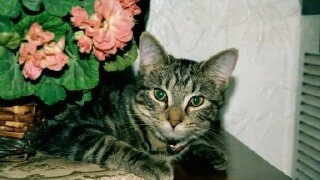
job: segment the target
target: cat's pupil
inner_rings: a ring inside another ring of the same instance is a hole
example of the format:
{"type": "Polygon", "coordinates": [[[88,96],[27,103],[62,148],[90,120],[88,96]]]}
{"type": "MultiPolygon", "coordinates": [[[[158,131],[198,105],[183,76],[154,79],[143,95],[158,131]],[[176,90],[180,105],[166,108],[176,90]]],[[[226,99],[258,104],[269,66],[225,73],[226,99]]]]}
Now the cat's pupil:
{"type": "Polygon", "coordinates": [[[167,97],[167,96],[164,90],[160,89],[155,89],[154,91],[154,95],[157,100],[162,101],[166,101],[167,97]]]}
{"type": "Polygon", "coordinates": [[[198,107],[198,106],[202,105],[203,101],[204,103],[204,98],[201,96],[195,96],[191,98],[189,102],[189,105],[194,107],[198,107]]]}

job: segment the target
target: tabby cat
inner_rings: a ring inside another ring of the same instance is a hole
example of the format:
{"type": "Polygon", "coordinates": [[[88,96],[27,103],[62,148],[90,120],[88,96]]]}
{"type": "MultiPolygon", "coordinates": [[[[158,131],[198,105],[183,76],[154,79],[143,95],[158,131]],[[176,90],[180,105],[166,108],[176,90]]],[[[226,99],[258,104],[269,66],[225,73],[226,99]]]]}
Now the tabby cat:
{"type": "Polygon", "coordinates": [[[238,53],[237,49],[230,49],[223,51],[203,62],[197,62],[184,59],[177,59],[168,55],[156,39],[149,32],[143,32],[140,38],[139,53],[141,62],[138,74],[135,81],[116,88],[110,85],[102,89],[97,100],[82,108],[70,109],[57,117],[65,119],[60,122],[47,127],[42,149],[51,154],[67,157],[76,160],[97,163],[112,169],[119,169],[139,175],[146,179],[173,179],[173,163],[190,164],[197,166],[197,163],[216,170],[222,170],[227,164],[227,159],[224,153],[207,138],[212,134],[211,124],[215,122],[218,111],[223,105],[222,93],[226,86],[237,61],[238,53]]]}

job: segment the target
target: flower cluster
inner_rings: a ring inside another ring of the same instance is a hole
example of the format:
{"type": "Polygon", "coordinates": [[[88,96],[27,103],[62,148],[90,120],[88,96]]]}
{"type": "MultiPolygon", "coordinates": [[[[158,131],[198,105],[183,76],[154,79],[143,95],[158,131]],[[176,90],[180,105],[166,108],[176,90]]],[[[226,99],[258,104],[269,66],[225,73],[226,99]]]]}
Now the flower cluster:
{"type": "Polygon", "coordinates": [[[72,8],[71,15],[72,15],[71,20],[74,26],[83,30],[75,33],[75,39],[78,40],[77,44],[81,53],[90,53],[92,49],[92,51],[96,58],[101,61],[104,61],[106,57],[111,55],[116,54],[118,48],[123,49],[127,42],[131,40],[133,35],[132,30],[133,25],[134,27],[134,20],[133,16],[140,13],[140,9],[135,4],[136,0],[96,0],[94,6],[94,13],[89,18],[89,16],[85,9],[78,6],[72,8]]]}
{"type": "Polygon", "coordinates": [[[60,101],[66,100],[67,95],[75,93],[78,98],[73,100],[80,104],[91,100],[91,90],[97,86],[104,70],[108,72],[113,71],[121,71],[132,65],[138,55],[137,46],[133,37],[133,28],[136,23],[135,15],[139,15],[141,11],[137,4],[138,0],[64,0],[60,1],[40,0],[33,1],[19,0],[0,0],[0,19],[0,100],[12,100],[28,96],[36,97],[35,100],[39,100],[48,105],[52,105],[60,101]]]}
{"type": "Polygon", "coordinates": [[[27,41],[27,43],[22,43],[19,50],[19,63],[24,64],[23,69],[23,74],[25,78],[29,78],[35,81],[41,74],[43,69],[47,68],[48,69],[56,71],[60,71],[64,65],[68,62],[68,56],[63,52],[65,45],[65,39],[62,37],[56,44],[53,40],[55,35],[51,32],[45,32],[42,28],[38,23],[31,24],[31,26],[25,38],[27,41]]]}

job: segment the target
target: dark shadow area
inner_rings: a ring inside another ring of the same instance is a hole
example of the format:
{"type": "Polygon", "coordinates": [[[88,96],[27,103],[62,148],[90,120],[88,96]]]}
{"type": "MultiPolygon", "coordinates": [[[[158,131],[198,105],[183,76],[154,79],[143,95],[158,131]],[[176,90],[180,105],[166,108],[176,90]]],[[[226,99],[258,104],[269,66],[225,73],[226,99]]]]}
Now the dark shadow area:
{"type": "Polygon", "coordinates": [[[139,45],[139,38],[142,32],[146,30],[146,25],[148,20],[150,7],[150,0],[141,0],[137,2],[137,4],[140,8],[141,9],[141,13],[139,15],[135,16],[136,24],[133,29],[135,41],[137,42],[137,45],[139,45]]]}
{"type": "Polygon", "coordinates": [[[226,113],[229,106],[229,103],[232,98],[233,95],[237,85],[237,78],[233,77],[230,78],[228,86],[225,90],[223,95],[224,97],[224,105],[222,109],[221,109],[217,118],[219,120],[215,123],[218,123],[213,127],[218,128],[222,128],[224,124],[224,122],[223,117],[225,113],[226,113]]]}
{"type": "Polygon", "coordinates": [[[229,165],[227,166],[226,170],[222,171],[215,171],[213,170],[205,172],[197,172],[190,170],[185,169],[180,166],[176,166],[175,176],[174,180],[238,180],[249,180],[253,179],[266,180],[290,180],[291,178],[287,176],[282,172],[271,165],[266,161],[238,140],[227,132],[222,131],[220,137],[218,145],[221,149],[226,149],[228,152],[229,165]]]}

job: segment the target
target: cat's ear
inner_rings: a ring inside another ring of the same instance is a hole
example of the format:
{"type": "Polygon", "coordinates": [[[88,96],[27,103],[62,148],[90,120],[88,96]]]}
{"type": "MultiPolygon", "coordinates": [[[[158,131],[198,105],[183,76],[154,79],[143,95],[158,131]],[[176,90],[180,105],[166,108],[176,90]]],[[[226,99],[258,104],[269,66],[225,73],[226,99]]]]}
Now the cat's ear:
{"type": "Polygon", "coordinates": [[[141,62],[140,66],[140,70],[146,70],[153,66],[159,66],[170,63],[169,62],[169,57],[167,53],[165,51],[163,47],[153,35],[147,32],[143,32],[140,37],[139,48],[139,53],[141,62]]]}
{"type": "Polygon", "coordinates": [[[210,78],[214,78],[215,83],[218,90],[222,90],[226,88],[229,80],[237,62],[238,58],[238,50],[233,48],[222,51],[210,58],[201,65],[201,68],[205,76],[209,77],[210,78]]]}

